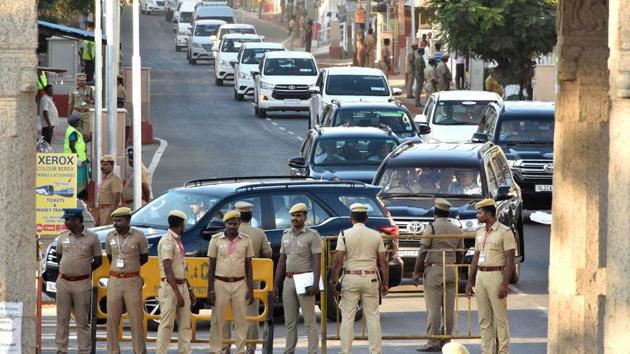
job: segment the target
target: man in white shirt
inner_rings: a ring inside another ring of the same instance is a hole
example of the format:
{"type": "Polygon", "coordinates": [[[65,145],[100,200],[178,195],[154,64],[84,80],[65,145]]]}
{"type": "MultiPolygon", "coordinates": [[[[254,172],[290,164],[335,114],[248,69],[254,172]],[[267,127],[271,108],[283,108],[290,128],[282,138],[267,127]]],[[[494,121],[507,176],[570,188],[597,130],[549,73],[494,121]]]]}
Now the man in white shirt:
{"type": "Polygon", "coordinates": [[[53,101],[52,97],[54,93],[53,86],[49,84],[44,87],[45,94],[42,97],[39,104],[39,114],[41,121],[42,135],[47,143],[51,145],[54,130],[54,126],[59,124],[58,111],[53,101]]]}
{"type": "Polygon", "coordinates": [[[320,164],[324,163],[328,164],[341,163],[346,161],[346,159],[338,154],[338,150],[336,146],[336,142],[334,140],[328,141],[325,140],[320,143],[320,146],[318,152],[314,159],[315,164],[320,164]]]}

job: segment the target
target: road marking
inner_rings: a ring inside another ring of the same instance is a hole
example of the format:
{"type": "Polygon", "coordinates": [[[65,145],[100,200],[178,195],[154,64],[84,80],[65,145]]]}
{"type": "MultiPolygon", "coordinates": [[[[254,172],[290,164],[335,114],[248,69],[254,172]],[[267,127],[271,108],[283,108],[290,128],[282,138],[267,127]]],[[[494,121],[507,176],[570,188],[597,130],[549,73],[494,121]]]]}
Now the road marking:
{"type": "Polygon", "coordinates": [[[287,131],[288,133],[292,135],[297,135],[295,133],[291,131],[287,131]]]}
{"type": "Polygon", "coordinates": [[[159,138],[155,137],[154,139],[158,141],[160,144],[154,155],[148,168],[150,181],[151,180],[153,180],[153,176],[154,172],[158,165],[161,159],[162,155],[166,149],[168,145],[168,142],[164,139],[159,138]]]}
{"type": "Polygon", "coordinates": [[[280,130],[287,131],[287,129],[281,126],[278,127],[280,130]]]}
{"type": "Polygon", "coordinates": [[[298,140],[303,141],[303,138],[301,137],[297,137],[298,140]]]}
{"type": "Polygon", "coordinates": [[[271,124],[275,126],[278,126],[278,123],[272,121],[271,124]]]}

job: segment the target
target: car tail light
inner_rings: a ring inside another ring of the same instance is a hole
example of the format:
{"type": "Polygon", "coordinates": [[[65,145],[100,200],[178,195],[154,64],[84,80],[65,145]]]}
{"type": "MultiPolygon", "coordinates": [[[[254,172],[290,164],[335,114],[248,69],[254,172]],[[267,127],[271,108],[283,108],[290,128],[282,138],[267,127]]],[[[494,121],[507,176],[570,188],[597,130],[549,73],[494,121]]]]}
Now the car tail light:
{"type": "Polygon", "coordinates": [[[378,228],[379,231],[384,233],[390,236],[394,237],[398,237],[399,235],[399,227],[395,225],[391,225],[389,226],[382,226],[378,228]]]}

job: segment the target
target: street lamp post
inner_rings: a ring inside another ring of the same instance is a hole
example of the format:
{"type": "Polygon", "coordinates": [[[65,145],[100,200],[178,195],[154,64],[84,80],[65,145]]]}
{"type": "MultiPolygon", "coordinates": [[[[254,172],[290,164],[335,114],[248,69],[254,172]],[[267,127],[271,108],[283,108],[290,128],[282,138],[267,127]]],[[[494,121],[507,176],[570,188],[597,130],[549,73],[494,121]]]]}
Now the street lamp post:
{"type": "Polygon", "coordinates": [[[134,209],[136,210],[140,208],[142,204],[142,168],[141,128],[141,63],[139,37],[139,27],[140,17],[139,0],[133,0],[133,26],[132,30],[133,42],[132,67],[132,75],[133,89],[132,93],[133,111],[133,148],[134,152],[133,156],[134,176],[134,209]]]}

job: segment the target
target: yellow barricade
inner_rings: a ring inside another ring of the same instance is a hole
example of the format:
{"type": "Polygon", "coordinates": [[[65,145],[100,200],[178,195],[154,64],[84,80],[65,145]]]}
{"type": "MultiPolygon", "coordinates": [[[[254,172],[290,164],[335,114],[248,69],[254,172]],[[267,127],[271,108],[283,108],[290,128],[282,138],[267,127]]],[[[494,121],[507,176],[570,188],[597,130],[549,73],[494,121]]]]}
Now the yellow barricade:
{"type": "MultiPolygon", "coordinates": [[[[259,316],[247,316],[248,322],[264,322],[263,339],[255,340],[247,340],[247,344],[263,344],[265,352],[271,353],[273,341],[273,301],[271,293],[273,289],[273,263],[272,259],[254,258],[252,262],[253,281],[261,283],[261,289],[254,289],[254,297],[264,305],[264,310],[259,316]]],[[[202,257],[186,257],[186,262],[188,270],[188,281],[197,299],[207,299],[208,269],[208,258],[202,257]]],[[[142,294],[143,304],[153,300],[157,306],[158,292],[161,282],[157,257],[149,257],[148,262],[142,266],[140,274],[144,282],[142,294]]],[[[93,272],[93,286],[95,290],[96,303],[95,316],[97,320],[102,320],[107,318],[105,306],[107,294],[106,281],[102,280],[109,278],[109,260],[104,256],[102,265],[93,272]]],[[[197,322],[210,322],[212,314],[202,310],[203,314],[191,314],[192,322],[193,343],[208,343],[210,339],[200,339],[196,337],[197,327],[197,322]]],[[[147,313],[145,306],[144,321],[145,333],[147,329],[149,321],[161,319],[158,313],[147,313]]],[[[130,341],[131,337],[123,336],[122,321],[119,330],[119,341],[130,341]]],[[[231,305],[225,316],[226,321],[232,319],[231,305]]],[[[146,341],[155,342],[156,338],[147,336],[146,341]]],[[[233,340],[224,339],[224,343],[234,343],[233,340]]],[[[106,337],[97,337],[97,340],[106,340],[106,337]]],[[[127,314],[123,313],[123,319],[127,319],[127,314]]]]}

